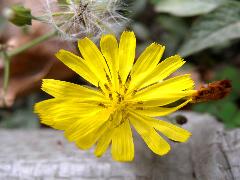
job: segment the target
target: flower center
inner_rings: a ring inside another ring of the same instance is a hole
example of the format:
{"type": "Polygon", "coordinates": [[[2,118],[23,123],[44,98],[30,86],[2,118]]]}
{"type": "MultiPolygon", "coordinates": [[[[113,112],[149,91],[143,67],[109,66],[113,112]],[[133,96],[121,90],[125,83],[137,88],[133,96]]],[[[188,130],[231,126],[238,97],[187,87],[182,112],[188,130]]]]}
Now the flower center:
{"type": "MultiPolygon", "coordinates": [[[[119,86],[116,90],[113,86],[112,86],[110,78],[107,74],[106,76],[108,81],[108,85],[107,83],[103,85],[103,83],[101,86],[100,82],[98,88],[100,90],[109,101],[108,103],[100,103],[99,105],[105,108],[108,108],[111,112],[111,114],[108,122],[110,127],[113,128],[115,128],[121,125],[128,117],[128,112],[127,110],[129,106],[133,105],[133,102],[131,102],[127,100],[129,97],[128,88],[130,84],[131,78],[130,74],[127,78],[126,83],[125,81],[124,85],[119,74],[118,76],[119,86]]],[[[132,95],[136,92],[134,91],[130,94],[132,95]]]]}
{"type": "Polygon", "coordinates": [[[110,91],[109,94],[109,98],[111,101],[109,108],[111,109],[112,113],[109,119],[109,124],[111,128],[115,128],[121,125],[127,118],[127,106],[130,104],[125,101],[125,95],[123,91],[118,92],[114,92],[110,91]]]}

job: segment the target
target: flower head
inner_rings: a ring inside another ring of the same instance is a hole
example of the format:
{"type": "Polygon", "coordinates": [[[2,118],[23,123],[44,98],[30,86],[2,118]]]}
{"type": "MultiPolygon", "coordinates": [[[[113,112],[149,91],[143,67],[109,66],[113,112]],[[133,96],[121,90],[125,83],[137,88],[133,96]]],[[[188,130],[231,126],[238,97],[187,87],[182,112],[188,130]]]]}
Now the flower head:
{"type": "Polygon", "coordinates": [[[158,134],[158,131],[166,137],[174,141],[183,142],[187,141],[191,134],[186,130],[163,120],[156,119],[157,116],[165,116],[177,110],[187,104],[191,99],[192,94],[196,92],[193,89],[194,83],[189,74],[179,76],[165,79],[171,74],[179,68],[185,63],[180,56],[176,55],[159,62],[164,50],[164,46],[154,43],[145,49],[134,64],[135,56],[136,39],[133,32],[123,32],[121,36],[119,44],[113,35],[103,35],[100,41],[101,52],[94,43],[87,38],[82,39],[78,41],[79,49],[82,55],[82,57],[61,49],[56,55],[58,59],[94,86],[95,87],[82,86],[62,81],[47,79],[43,80],[42,89],[46,92],[55,97],[36,104],[35,110],[39,115],[43,123],[57,129],[65,131],[65,136],[69,141],[73,141],[81,149],[88,149],[96,143],[95,154],[98,158],[103,155],[111,143],[112,158],[119,161],[131,161],[134,157],[134,146],[132,134],[133,127],[137,131],[152,151],[159,155],[163,155],[169,152],[170,146],[167,141],[158,134]]]}
{"type": "Polygon", "coordinates": [[[73,40],[73,41],[86,36],[94,39],[98,39],[101,34],[106,33],[115,33],[121,29],[127,20],[127,19],[117,12],[123,8],[122,4],[120,0],[46,0],[47,4],[47,9],[48,19],[49,23],[53,25],[58,32],[66,39],[73,40]]]}

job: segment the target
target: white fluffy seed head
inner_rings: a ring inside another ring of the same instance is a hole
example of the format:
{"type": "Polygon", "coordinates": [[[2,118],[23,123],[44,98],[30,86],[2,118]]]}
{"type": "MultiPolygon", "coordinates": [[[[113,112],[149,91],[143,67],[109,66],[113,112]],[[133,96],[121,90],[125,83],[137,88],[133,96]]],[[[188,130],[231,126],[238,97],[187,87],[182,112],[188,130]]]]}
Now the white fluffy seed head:
{"type": "Polygon", "coordinates": [[[127,18],[117,13],[122,10],[123,6],[120,0],[65,0],[61,1],[57,0],[46,0],[47,18],[48,23],[52,25],[59,33],[64,39],[75,41],[78,39],[86,36],[96,40],[103,34],[110,33],[116,33],[120,32],[128,20],[127,18]]]}

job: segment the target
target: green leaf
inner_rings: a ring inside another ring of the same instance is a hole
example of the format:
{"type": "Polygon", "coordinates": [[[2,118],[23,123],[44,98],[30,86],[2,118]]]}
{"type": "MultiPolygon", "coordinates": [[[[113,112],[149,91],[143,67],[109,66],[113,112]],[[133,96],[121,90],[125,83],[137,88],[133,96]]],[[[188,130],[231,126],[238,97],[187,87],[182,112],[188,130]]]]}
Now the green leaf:
{"type": "Polygon", "coordinates": [[[225,101],[223,102],[225,103],[221,102],[218,106],[219,112],[218,110],[217,116],[222,119],[224,123],[230,124],[234,124],[234,121],[233,120],[234,116],[238,110],[238,108],[236,104],[230,101],[229,102],[225,101]]]}
{"type": "Polygon", "coordinates": [[[238,126],[240,126],[240,111],[236,113],[232,121],[238,126]]]}
{"type": "Polygon", "coordinates": [[[162,32],[159,40],[158,41],[159,43],[164,45],[167,47],[164,54],[165,54],[165,58],[167,56],[171,56],[171,55],[176,53],[180,44],[183,40],[183,38],[188,28],[187,25],[183,19],[178,17],[166,15],[158,15],[160,16],[156,18],[156,24],[160,26],[163,30],[163,32],[162,32]],[[178,28],[175,27],[177,26],[178,28]]]}
{"type": "Polygon", "coordinates": [[[226,1],[227,0],[160,0],[156,0],[152,2],[156,4],[155,8],[157,12],[161,12],[168,13],[178,16],[184,17],[188,16],[192,16],[209,13],[210,12],[215,9],[226,1]]]}
{"type": "Polygon", "coordinates": [[[180,54],[185,57],[193,54],[205,49],[224,43],[228,42],[228,41],[240,38],[240,2],[235,1],[231,1],[212,12],[199,18],[193,25],[191,29],[190,34],[188,38],[181,47],[179,51],[180,54]]]}
{"type": "Polygon", "coordinates": [[[216,81],[218,79],[227,79],[231,80],[231,81],[233,88],[232,88],[234,92],[239,93],[240,93],[240,81],[239,76],[240,78],[240,73],[239,69],[233,66],[224,66],[226,67],[222,69],[216,73],[216,78],[215,76],[216,81]]]}
{"type": "Polygon", "coordinates": [[[205,103],[202,103],[194,105],[192,109],[195,111],[203,113],[206,113],[207,112],[211,114],[216,115],[218,111],[217,107],[215,103],[216,102],[209,102],[205,103]]]}
{"type": "Polygon", "coordinates": [[[174,35],[179,36],[179,38],[185,37],[183,36],[185,35],[188,28],[188,27],[185,21],[181,18],[173,16],[165,15],[159,15],[156,20],[164,30],[168,32],[168,33],[172,33],[174,35]]]}

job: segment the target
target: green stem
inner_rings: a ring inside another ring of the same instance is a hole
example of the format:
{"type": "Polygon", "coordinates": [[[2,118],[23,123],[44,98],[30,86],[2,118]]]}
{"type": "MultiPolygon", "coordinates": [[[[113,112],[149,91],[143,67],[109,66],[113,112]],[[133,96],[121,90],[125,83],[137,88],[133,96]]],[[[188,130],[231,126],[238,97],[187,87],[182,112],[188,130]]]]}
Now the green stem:
{"type": "Polygon", "coordinates": [[[40,17],[36,16],[32,16],[32,19],[38,21],[43,22],[45,19],[43,17],[39,16],[40,17]]]}
{"type": "Polygon", "coordinates": [[[74,12],[56,12],[52,14],[53,18],[55,16],[70,15],[74,15],[74,12]]]}
{"type": "Polygon", "coordinates": [[[24,45],[20,47],[15,49],[10,52],[7,53],[7,56],[10,58],[19,54],[39,44],[51,38],[52,37],[54,37],[57,33],[58,32],[54,31],[49,33],[42,35],[44,36],[39,37],[24,45]]]}
{"type": "Polygon", "coordinates": [[[10,67],[11,59],[12,57],[17,55],[39,44],[51,38],[52,37],[54,37],[57,33],[58,32],[54,31],[49,33],[42,35],[44,36],[39,37],[24,45],[9,52],[3,51],[4,65],[4,69],[3,86],[3,95],[4,97],[7,93],[9,83],[10,75],[10,67]]]}

